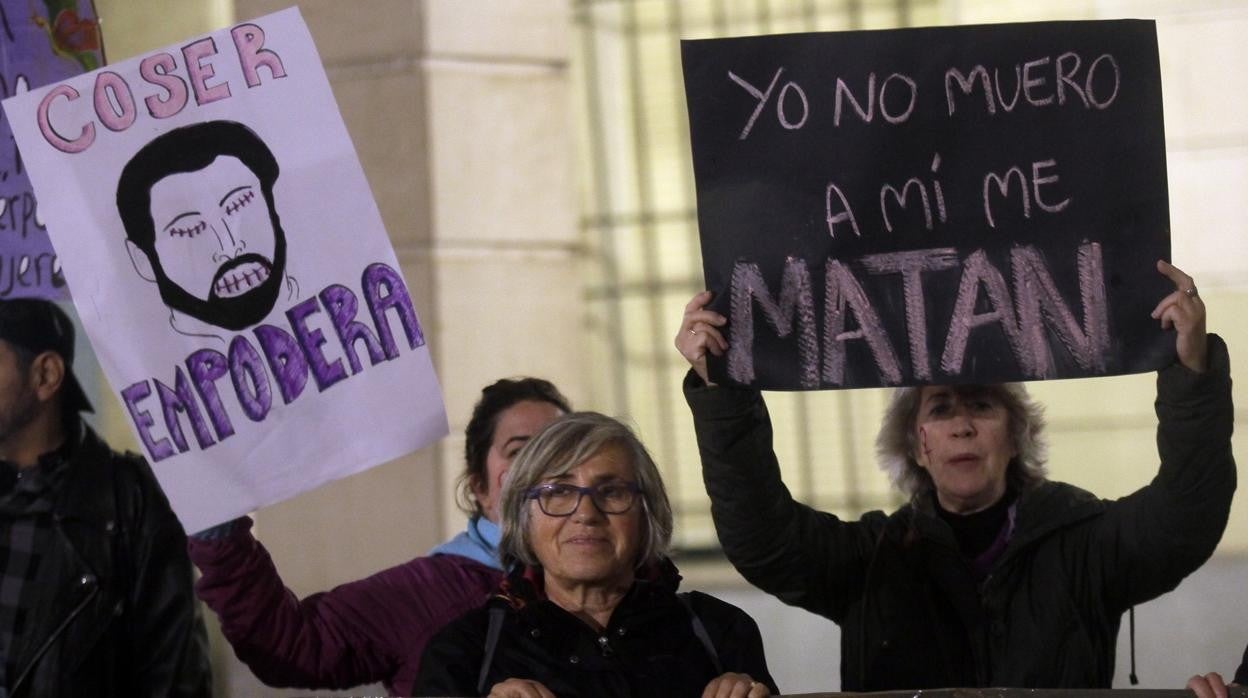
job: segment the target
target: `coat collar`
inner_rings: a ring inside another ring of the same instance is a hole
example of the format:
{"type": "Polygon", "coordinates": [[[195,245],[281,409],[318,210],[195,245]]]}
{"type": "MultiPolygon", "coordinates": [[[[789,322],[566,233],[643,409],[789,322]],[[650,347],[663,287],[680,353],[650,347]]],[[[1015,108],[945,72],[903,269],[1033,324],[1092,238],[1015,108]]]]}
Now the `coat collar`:
{"type": "MultiPolygon", "coordinates": [[[[517,611],[533,603],[547,600],[544,588],[544,575],[540,566],[530,566],[517,564],[509,572],[500,585],[494,597],[517,611]]],[[[662,558],[657,562],[646,565],[637,570],[634,583],[627,596],[632,597],[636,594],[645,594],[657,592],[675,593],[682,579],[676,566],[667,558],[662,558]]]]}
{"type": "MultiPolygon", "coordinates": [[[[1046,481],[1023,492],[1018,498],[1014,533],[1001,559],[1012,556],[1014,551],[1024,548],[1054,532],[1101,513],[1105,510],[1106,502],[1086,491],[1065,483],[1046,481]]],[[[908,545],[923,539],[957,550],[952,529],[937,516],[932,513],[907,504],[890,517],[886,535],[908,545]]]]}

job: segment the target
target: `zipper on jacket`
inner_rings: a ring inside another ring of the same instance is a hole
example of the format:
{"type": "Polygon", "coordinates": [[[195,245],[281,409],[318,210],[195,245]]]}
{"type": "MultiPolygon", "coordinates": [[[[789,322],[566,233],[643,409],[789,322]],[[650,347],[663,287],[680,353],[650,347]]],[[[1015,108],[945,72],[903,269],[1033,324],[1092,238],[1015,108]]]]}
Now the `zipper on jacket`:
{"type": "Polygon", "coordinates": [[[10,694],[16,697],[23,683],[38,664],[42,657],[65,630],[97,595],[100,590],[97,580],[93,575],[85,575],[80,579],[83,585],[90,584],[91,588],[89,592],[72,610],[69,614],[44,641],[27,665],[18,676],[11,689],[10,694]]]}
{"type": "Polygon", "coordinates": [[[975,648],[974,654],[979,655],[975,663],[978,684],[982,686],[989,685],[994,644],[1002,640],[997,636],[1004,632],[1000,626],[1001,621],[994,616],[992,606],[989,602],[989,588],[997,575],[991,572],[978,584],[979,600],[984,619],[986,636],[982,638],[982,644],[976,647],[974,638],[972,641],[975,648]]]}
{"type": "Polygon", "coordinates": [[[609,638],[605,635],[597,637],[597,642],[599,646],[600,653],[605,657],[613,656],[614,651],[609,642],[609,638]]]}

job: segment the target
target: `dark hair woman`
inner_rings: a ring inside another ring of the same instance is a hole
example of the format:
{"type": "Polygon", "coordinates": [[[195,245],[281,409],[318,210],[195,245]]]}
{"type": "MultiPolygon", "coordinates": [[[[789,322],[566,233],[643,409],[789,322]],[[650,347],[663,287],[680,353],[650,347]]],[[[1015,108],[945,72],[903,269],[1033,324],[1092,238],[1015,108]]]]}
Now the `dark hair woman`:
{"type": "Polygon", "coordinates": [[[222,631],[241,660],[267,685],[334,690],[381,681],[395,695],[410,695],[422,652],[430,637],[446,623],[484,602],[503,576],[497,554],[499,488],[515,453],[539,430],[569,409],[567,400],[550,382],[536,378],[502,379],[485,388],[466,429],[466,468],[459,481],[471,515],[465,530],[427,555],[301,600],[284,585],[268,553],[250,533],[251,520],[245,517],[191,537],[191,557],[202,573],[196,593],[220,618],[222,631]]]}

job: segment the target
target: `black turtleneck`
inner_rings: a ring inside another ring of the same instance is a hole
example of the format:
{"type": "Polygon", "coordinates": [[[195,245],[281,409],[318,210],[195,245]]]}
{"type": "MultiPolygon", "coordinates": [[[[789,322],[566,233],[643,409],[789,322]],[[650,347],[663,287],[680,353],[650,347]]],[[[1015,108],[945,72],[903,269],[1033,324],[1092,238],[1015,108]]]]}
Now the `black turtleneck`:
{"type": "Polygon", "coordinates": [[[1015,498],[1014,493],[1008,492],[997,502],[984,510],[964,515],[947,511],[937,502],[937,510],[939,515],[951,528],[960,551],[965,558],[974,559],[987,550],[997,538],[1007,521],[1009,508],[1015,498]]]}

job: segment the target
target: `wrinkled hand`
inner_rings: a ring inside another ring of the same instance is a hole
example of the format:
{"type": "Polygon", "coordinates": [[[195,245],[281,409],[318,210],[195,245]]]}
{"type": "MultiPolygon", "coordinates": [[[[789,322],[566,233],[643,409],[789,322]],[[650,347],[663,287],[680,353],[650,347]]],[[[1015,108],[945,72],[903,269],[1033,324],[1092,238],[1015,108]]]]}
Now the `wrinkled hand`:
{"type": "Polygon", "coordinates": [[[679,329],[674,341],[676,348],[691,365],[695,372],[709,385],[714,385],[709,379],[706,356],[708,352],[716,356],[722,356],[728,349],[728,344],[719,329],[726,324],[727,320],[724,316],[705,308],[712,298],[711,291],[704,291],[695,295],[686,306],[679,329]]]}
{"type": "Polygon", "coordinates": [[[1162,329],[1174,329],[1176,333],[1176,351],[1179,362],[1192,371],[1202,372],[1206,369],[1207,353],[1206,312],[1204,303],[1199,296],[1193,279],[1178,268],[1162,260],[1158,260],[1156,269],[1174,283],[1176,290],[1162,299],[1151,313],[1152,318],[1160,320],[1162,329]]]}
{"type": "Polygon", "coordinates": [[[556,698],[552,692],[539,682],[533,680],[512,678],[494,685],[491,689],[487,698],[556,698]]]}
{"type": "Polygon", "coordinates": [[[703,693],[701,698],[765,698],[771,694],[766,684],[755,681],[747,674],[727,672],[709,682],[703,693]]]}
{"type": "Polygon", "coordinates": [[[1198,698],[1227,698],[1228,695],[1227,686],[1221,676],[1217,672],[1212,672],[1203,676],[1197,675],[1191,677],[1187,683],[1187,688],[1195,693],[1198,698]]]}

